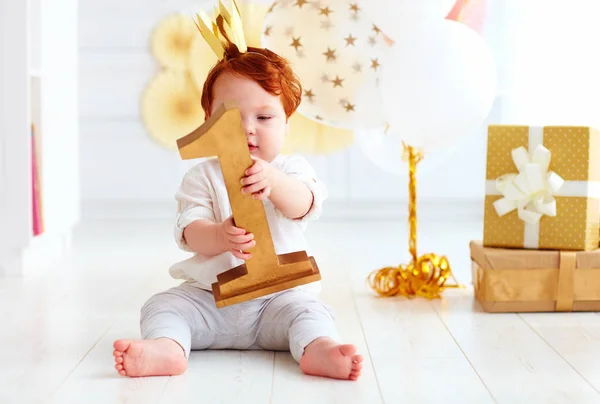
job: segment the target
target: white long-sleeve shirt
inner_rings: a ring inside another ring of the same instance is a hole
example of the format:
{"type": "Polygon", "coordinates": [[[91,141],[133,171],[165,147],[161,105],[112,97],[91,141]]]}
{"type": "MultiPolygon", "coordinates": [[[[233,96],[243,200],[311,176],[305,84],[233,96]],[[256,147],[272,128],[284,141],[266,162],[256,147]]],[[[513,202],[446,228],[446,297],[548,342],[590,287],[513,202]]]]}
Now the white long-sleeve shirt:
{"type": "MultiPolygon", "coordinates": [[[[177,213],[174,234],[177,245],[185,251],[194,252],[187,244],[182,234],[186,226],[198,219],[205,219],[220,223],[232,215],[232,211],[218,158],[212,158],[203,161],[191,168],[185,175],[175,196],[177,203],[177,213]]],[[[281,254],[304,250],[310,255],[309,246],[303,234],[308,222],[320,216],[323,203],[327,196],[326,186],[318,179],[313,169],[304,158],[297,156],[285,156],[281,155],[269,163],[286,174],[304,182],[314,195],[313,203],[308,213],[302,219],[291,219],[283,215],[268,199],[263,202],[276,253],[281,254]]],[[[169,270],[171,276],[176,279],[182,279],[200,288],[212,291],[211,285],[217,280],[217,275],[244,263],[230,252],[225,252],[219,255],[210,257],[196,253],[190,258],[175,264],[169,270]]],[[[320,289],[320,281],[297,287],[312,293],[318,293],[320,289]]]]}

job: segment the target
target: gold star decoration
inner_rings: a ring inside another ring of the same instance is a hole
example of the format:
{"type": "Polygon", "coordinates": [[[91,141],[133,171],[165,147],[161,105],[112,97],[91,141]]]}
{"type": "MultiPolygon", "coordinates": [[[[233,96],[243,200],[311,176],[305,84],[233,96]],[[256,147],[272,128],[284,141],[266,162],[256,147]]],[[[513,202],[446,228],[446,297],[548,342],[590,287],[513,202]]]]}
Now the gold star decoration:
{"type": "Polygon", "coordinates": [[[328,75],[324,73],[321,77],[322,84],[323,83],[325,83],[330,81],[328,75]]]}
{"type": "Polygon", "coordinates": [[[313,103],[313,99],[315,96],[311,89],[304,91],[304,96],[307,97],[310,103],[313,103]]]}
{"type": "Polygon", "coordinates": [[[377,68],[381,66],[379,62],[378,63],[378,58],[374,58],[376,59],[371,59],[371,67],[373,70],[377,70],[377,68]]]}
{"type": "Polygon", "coordinates": [[[357,62],[358,63],[356,63],[352,66],[353,70],[357,73],[360,73],[362,70],[362,66],[361,64],[357,62]]]}
{"type": "Polygon", "coordinates": [[[304,5],[308,3],[308,0],[297,0],[295,4],[293,5],[296,6],[299,8],[302,8],[304,5]]]}
{"type": "Polygon", "coordinates": [[[376,45],[376,41],[375,37],[369,37],[368,41],[370,46],[374,46],[376,45]]]}
{"type": "Polygon", "coordinates": [[[316,119],[320,121],[324,120],[322,119],[324,118],[319,115],[316,115],[315,118],[316,119]]]}
{"type": "Polygon", "coordinates": [[[381,33],[381,30],[374,24],[373,23],[372,29],[375,33],[375,35],[379,35],[377,34],[381,33]]]}
{"type": "Polygon", "coordinates": [[[278,2],[276,1],[274,2],[273,3],[268,10],[268,13],[274,12],[273,11],[278,4],[278,2]]]}
{"type": "Polygon", "coordinates": [[[299,50],[297,49],[303,45],[300,42],[300,37],[293,37],[293,40],[290,46],[294,47],[297,52],[299,50]]]}
{"type": "Polygon", "coordinates": [[[343,87],[342,81],[343,83],[344,79],[342,79],[338,76],[335,76],[337,77],[333,80],[330,81],[333,83],[333,88],[338,87],[343,87]]]}
{"type": "Polygon", "coordinates": [[[384,134],[385,135],[387,135],[390,128],[390,124],[388,123],[387,122],[385,127],[384,134]]]}
{"type": "Polygon", "coordinates": [[[355,111],[355,105],[352,104],[348,102],[344,105],[344,108],[346,109],[346,113],[347,112],[355,111]]]}
{"type": "Polygon", "coordinates": [[[328,62],[332,60],[334,61],[336,60],[335,49],[333,49],[333,50],[328,47],[326,52],[323,52],[323,55],[325,55],[327,59],[328,62]]]}
{"type": "Polygon", "coordinates": [[[350,5],[350,10],[356,14],[357,13],[360,11],[360,8],[357,3],[354,3],[350,5]]]}
{"type": "Polygon", "coordinates": [[[271,32],[272,26],[268,25],[265,29],[264,34],[266,36],[270,36],[271,32]]]}
{"type": "Polygon", "coordinates": [[[332,10],[328,7],[324,7],[319,9],[319,15],[325,15],[327,18],[329,15],[333,10],[332,10]]]}
{"type": "Polygon", "coordinates": [[[346,46],[350,46],[350,45],[354,46],[354,42],[355,42],[357,38],[352,36],[352,34],[351,34],[346,38],[344,38],[346,42],[346,46]]]}

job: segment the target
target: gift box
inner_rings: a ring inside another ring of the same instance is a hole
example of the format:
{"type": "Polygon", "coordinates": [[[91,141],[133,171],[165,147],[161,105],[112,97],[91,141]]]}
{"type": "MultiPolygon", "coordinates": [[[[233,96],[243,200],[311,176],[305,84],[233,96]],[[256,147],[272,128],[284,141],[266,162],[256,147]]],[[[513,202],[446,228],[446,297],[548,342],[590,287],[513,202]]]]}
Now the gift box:
{"type": "Polygon", "coordinates": [[[600,311],[600,249],[593,251],[565,251],[510,249],[484,247],[481,241],[471,241],[470,248],[472,267],[472,279],[475,297],[486,312],[542,312],[565,311],[600,311]]]}
{"type": "Polygon", "coordinates": [[[490,125],[488,131],[485,208],[483,245],[489,247],[562,250],[594,250],[599,247],[600,231],[600,132],[590,127],[490,125]]]}

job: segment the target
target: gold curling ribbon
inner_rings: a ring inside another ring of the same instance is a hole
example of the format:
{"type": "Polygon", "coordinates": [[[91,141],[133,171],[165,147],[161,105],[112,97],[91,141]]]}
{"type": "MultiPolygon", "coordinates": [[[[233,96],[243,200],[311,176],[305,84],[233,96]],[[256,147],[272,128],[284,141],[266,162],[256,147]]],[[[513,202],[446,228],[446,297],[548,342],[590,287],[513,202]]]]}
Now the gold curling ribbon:
{"type": "Polygon", "coordinates": [[[407,297],[421,296],[429,299],[440,298],[440,293],[446,288],[462,288],[452,273],[450,265],[446,257],[430,253],[417,257],[417,226],[416,203],[416,171],[417,165],[423,158],[423,152],[411,146],[404,144],[403,159],[408,162],[409,170],[409,220],[410,228],[409,251],[413,260],[408,264],[395,267],[387,267],[371,272],[367,279],[372,289],[380,295],[386,297],[400,295],[407,297]],[[456,284],[452,285],[445,284],[451,276],[456,284]]]}

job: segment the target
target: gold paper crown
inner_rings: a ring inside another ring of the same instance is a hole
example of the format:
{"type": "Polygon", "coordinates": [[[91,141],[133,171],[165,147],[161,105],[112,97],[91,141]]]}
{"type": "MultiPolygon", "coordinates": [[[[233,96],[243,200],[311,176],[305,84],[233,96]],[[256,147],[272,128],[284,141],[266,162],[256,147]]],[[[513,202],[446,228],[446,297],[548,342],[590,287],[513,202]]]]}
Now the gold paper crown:
{"type": "Polygon", "coordinates": [[[230,44],[236,45],[239,52],[243,53],[247,52],[247,46],[244,34],[241,15],[239,8],[235,0],[232,0],[232,6],[230,12],[221,0],[219,0],[219,9],[215,8],[215,20],[211,21],[207,14],[202,10],[197,13],[195,22],[198,29],[203,37],[219,59],[220,61],[224,57],[227,49],[230,44]]]}

